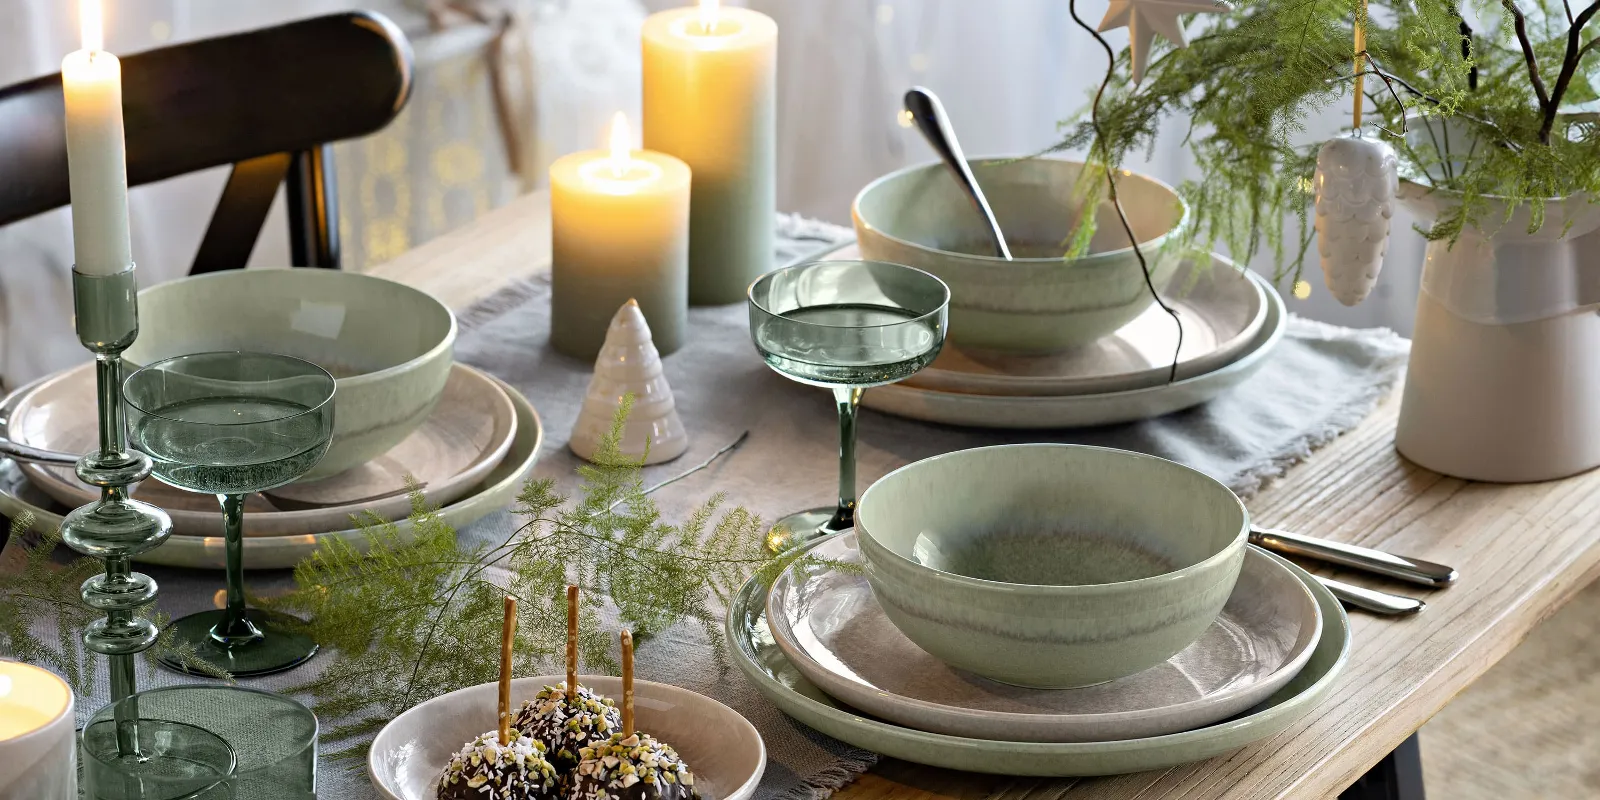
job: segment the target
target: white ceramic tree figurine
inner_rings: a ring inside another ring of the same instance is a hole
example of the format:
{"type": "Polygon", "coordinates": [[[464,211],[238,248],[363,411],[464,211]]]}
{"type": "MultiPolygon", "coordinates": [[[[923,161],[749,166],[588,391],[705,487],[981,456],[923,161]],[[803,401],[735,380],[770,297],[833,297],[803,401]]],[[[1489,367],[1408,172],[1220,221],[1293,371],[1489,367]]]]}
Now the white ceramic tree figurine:
{"type": "Polygon", "coordinates": [[[611,322],[581,409],[570,437],[569,447],[577,456],[590,460],[598,452],[601,440],[609,431],[617,409],[625,395],[632,393],[634,402],[620,445],[623,454],[637,457],[648,453],[647,464],[664,462],[682,455],[688,445],[687,435],[675,408],[675,403],[647,322],[636,301],[631,299],[618,310],[611,322]]]}

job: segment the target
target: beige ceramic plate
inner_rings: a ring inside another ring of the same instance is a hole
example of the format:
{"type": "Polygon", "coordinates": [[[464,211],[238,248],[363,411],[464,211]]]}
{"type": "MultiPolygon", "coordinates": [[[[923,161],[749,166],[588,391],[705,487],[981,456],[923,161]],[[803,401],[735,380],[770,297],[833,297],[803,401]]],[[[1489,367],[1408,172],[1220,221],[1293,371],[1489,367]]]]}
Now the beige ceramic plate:
{"type": "MultiPolygon", "coordinates": [[[[1252,546],[1228,605],[1198,641],[1159,666],[1118,680],[1080,689],[1042,690],[1005,685],[951,668],[917,647],[885,616],[864,576],[816,566],[792,565],[775,583],[766,602],[772,636],[797,669],[818,686],[843,701],[888,720],[922,730],[983,739],[1049,742],[1113,741],[1174,733],[1223,720],[1267,698],[1298,674],[1321,635],[1323,621],[1313,594],[1287,569],[1252,546]]],[[[818,557],[845,563],[861,564],[854,531],[833,537],[813,551],[818,557]]]]}
{"type": "MultiPolygon", "coordinates": [[[[464,496],[504,459],[517,433],[517,413],[509,396],[484,372],[456,363],[436,407],[425,422],[393,449],[373,461],[328,478],[281,487],[265,495],[252,495],[246,503],[245,536],[254,537],[297,535],[349,529],[351,515],[369,510],[387,518],[405,517],[410,509],[405,477],[417,479],[431,503],[444,506],[464,496]]],[[[10,437],[35,447],[72,452],[88,452],[96,443],[93,372],[87,364],[47,379],[17,398],[8,425],[10,437]]],[[[133,496],[163,508],[172,517],[175,536],[216,536],[223,522],[215,497],[172,488],[156,479],[139,484],[133,496]]],[[[76,479],[69,468],[24,464],[20,468],[35,485],[65,506],[77,506],[98,498],[98,493],[76,479]]]]}
{"type": "MultiPolygon", "coordinates": [[[[491,376],[494,385],[509,397],[516,414],[516,434],[504,459],[490,469],[479,484],[469,489],[464,496],[440,509],[440,518],[458,528],[511,505],[536,462],[544,436],[538,413],[521,393],[491,376]]],[[[243,563],[245,569],[279,569],[292,567],[316,549],[321,542],[339,538],[364,551],[367,542],[360,530],[352,528],[323,533],[245,538],[243,563]]],[[[33,485],[12,460],[0,460],[0,515],[12,517],[25,511],[34,514],[34,530],[52,530],[58,528],[67,509],[33,485]]],[[[222,569],[225,562],[225,543],[221,536],[172,536],[162,545],[135,559],[141,562],[180,567],[222,569]]],[[[410,532],[411,525],[403,513],[393,517],[403,537],[410,532]]],[[[0,404],[0,419],[9,411],[9,403],[0,404]]]]}
{"type": "MultiPolygon", "coordinates": [[[[934,363],[903,384],[938,391],[1005,396],[1054,396],[1105,393],[1157,386],[1169,381],[1171,360],[1179,341],[1177,324],[1161,308],[1153,305],[1118,331],[1090,344],[1051,355],[1020,355],[994,351],[963,348],[958,338],[952,337],[934,363]]],[[[1185,261],[1160,292],[1184,322],[1177,374],[1180,380],[1204,374],[1227,364],[1249,348],[1267,318],[1267,302],[1263,288],[1230,262],[1219,259],[1205,268],[1185,261]]],[[[860,259],[859,246],[850,244],[820,256],[819,260],[860,259]]]]}
{"type": "MultiPolygon", "coordinates": [[[[697,693],[674,686],[641,680],[634,682],[637,727],[676,749],[694,774],[697,793],[706,800],[743,800],[753,795],[766,768],[766,752],[759,734],[751,723],[727,706],[697,693]]],[[[458,690],[424,702],[395,718],[377,734],[368,757],[368,772],[374,786],[386,800],[435,800],[437,780],[446,762],[463,744],[496,726],[497,684],[487,683],[458,690]]],[[[517,678],[510,683],[513,708],[537,694],[544,686],[562,682],[564,675],[517,678]]],[[[580,676],[578,683],[621,701],[621,679],[607,676],[580,676]]]]}
{"type": "Polygon", "coordinates": [[[1322,634],[1302,671],[1269,698],[1232,719],[1181,733],[1107,742],[1061,743],[984,740],[915,730],[869,716],[830,697],[799,673],[771,637],[764,609],[767,593],[758,577],[747,583],[731,601],[726,626],[730,658],[756,689],[789,716],[823,734],[882,755],[941,768],[1014,776],[1077,776],[1106,775],[1155,770],[1214,757],[1281,733],[1327,696],[1348,658],[1350,643],[1349,619],[1337,600],[1307,572],[1268,553],[1295,575],[1316,599],[1324,621],[1322,634]]]}
{"type": "MultiPolygon", "coordinates": [[[[1281,340],[1289,318],[1281,298],[1264,280],[1252,274],[1249,279],[1258,284],[1267,300],[1267,318],[1246,349],[1233,360],[1207,373],[1140,389],[1092,394],[1053,396],[1005,396],[936,391],[900,383],[874,388],[864,393],[862,403],[868,407],[907,418],[952,425],[984,428],[1043,429],[1099,426],[1151,418],[1186,409],[1213,399],[1253,376],[1281,340]]],[[[1233,268],[1229,261],[1216,255],[1217,264],[1233,268]]]]}

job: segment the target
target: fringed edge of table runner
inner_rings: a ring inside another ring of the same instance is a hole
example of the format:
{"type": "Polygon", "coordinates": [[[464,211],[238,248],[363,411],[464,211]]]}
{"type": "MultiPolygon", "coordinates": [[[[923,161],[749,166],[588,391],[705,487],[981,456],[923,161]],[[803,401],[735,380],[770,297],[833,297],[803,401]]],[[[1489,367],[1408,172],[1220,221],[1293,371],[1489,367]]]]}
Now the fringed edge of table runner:
{"type": "MultiPolygon", "coordinates": [[[[1363,389],[1356,400],[1318,425],[1292,440],[1287,448],[1261,465],[1238,475],[1235,491],[1241,499],[1249,499],[1271,482],[1285,475],[1288,470],[1306,460],[1316,451],[1359,425],[1395,387],[1404,374],[1404,369],[1397,369],[1363,389]]],[[[1358,339],[1380,339],[1395,349],[1394,360],[1403,362],[1409,350],[1409,341],[1387,327],[1359,329],[1348,328],[1292,315],[1290,321],[1316,340],[1331,341],[1358,339]]]]}

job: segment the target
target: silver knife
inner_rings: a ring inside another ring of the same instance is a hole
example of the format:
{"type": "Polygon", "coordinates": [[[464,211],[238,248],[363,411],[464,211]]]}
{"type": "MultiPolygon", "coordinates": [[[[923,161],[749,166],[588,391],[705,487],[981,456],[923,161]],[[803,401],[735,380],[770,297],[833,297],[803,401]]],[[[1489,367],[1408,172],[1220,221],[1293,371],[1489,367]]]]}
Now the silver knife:
{"type": "Polygon", "coordinates": [[[1280,530],[1252,528],[1249,535],[1249,542],[1281,554],[1299,556],[1370,572],[1405,581],[1435,588],[1446,586],[1458,579],[1458,572],[1449,566],[1397,555],[1374,549],[1320,539],[1280,530]]]}
{"type": "Polygon", "coordinates": [[[1385,616],[1400,616],[1413,614],[1422,611],[1427,605],[1419,599],[1366,588],[1319,576],[1312,576],[1339,600],[1348,605],[1385,616]]]}

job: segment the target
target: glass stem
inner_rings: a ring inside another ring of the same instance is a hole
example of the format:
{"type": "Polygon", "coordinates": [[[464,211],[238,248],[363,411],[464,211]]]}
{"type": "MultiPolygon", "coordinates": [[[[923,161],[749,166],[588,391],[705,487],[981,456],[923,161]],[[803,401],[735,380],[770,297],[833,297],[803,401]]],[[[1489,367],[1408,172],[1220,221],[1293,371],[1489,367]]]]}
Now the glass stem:
{"type": "Polygon", "coordinates": [[[858,387],[835,387],[834,392],[838,411],[840,430],[840,456],[838,506],[833,516],[825,526],[829,532],[837,532],[854,526],[854,516],[856,505],[856,471],[855,452],[857,411],[864,390],[858,387]]]}
{"type": "Polygon", "coordinates": [[[249,644],[263,638],[263,634],[247,619],[243,585],[242,558],[242,519],[245,494],[219,494],[225,525],[226,565],[226,605],[223,618],[211,629],[211,637],[219,645],[228,648],[249,644]]]}

